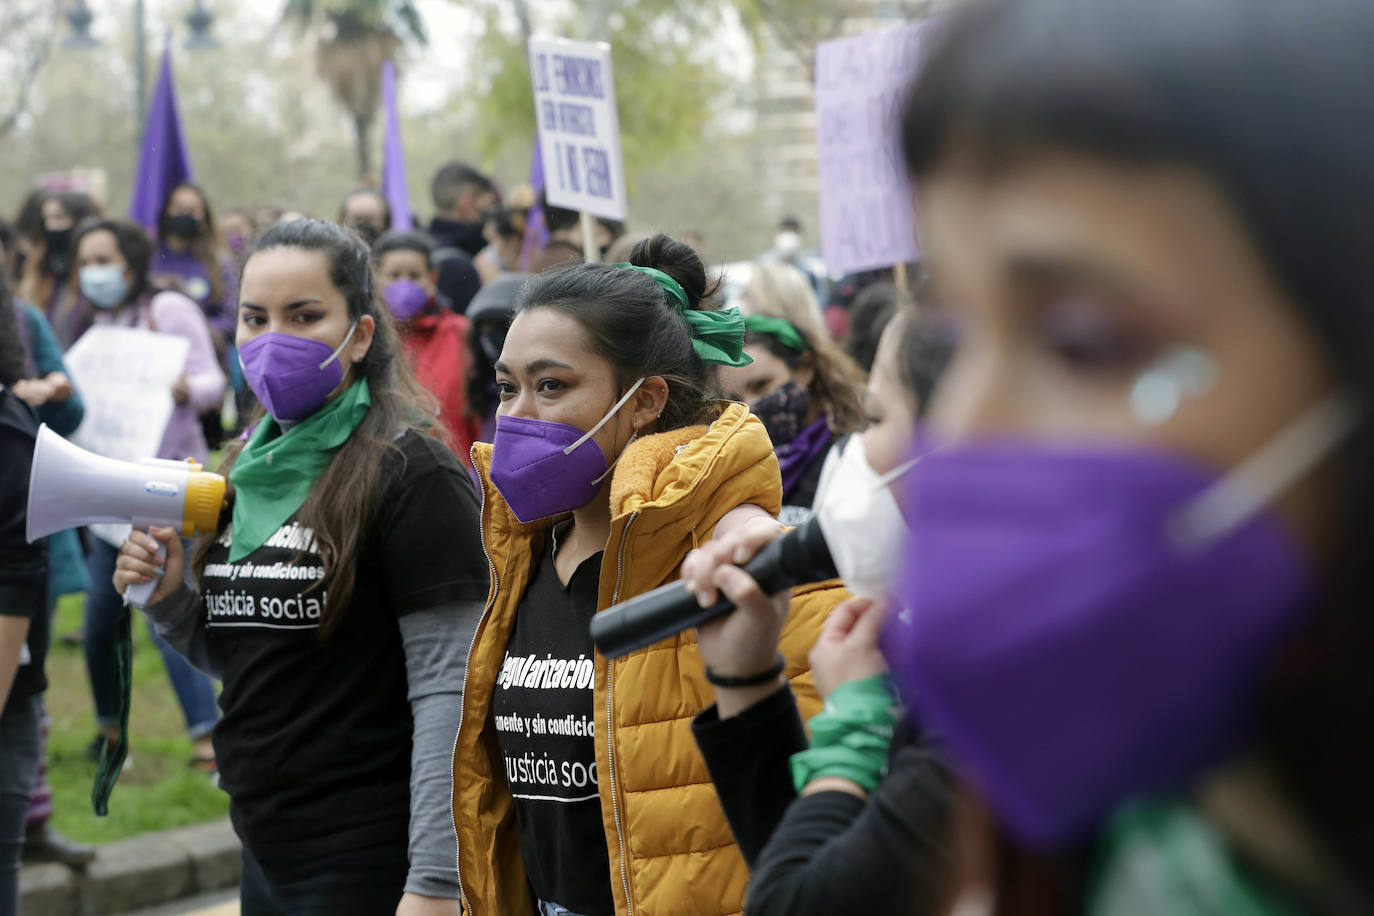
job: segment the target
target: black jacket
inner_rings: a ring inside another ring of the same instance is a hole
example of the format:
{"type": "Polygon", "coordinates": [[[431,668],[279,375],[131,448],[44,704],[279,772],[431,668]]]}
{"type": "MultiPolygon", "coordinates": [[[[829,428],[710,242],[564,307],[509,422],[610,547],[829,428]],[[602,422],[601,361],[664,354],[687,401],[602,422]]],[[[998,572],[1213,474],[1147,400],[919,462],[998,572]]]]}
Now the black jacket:
{"type": "Polygon", "coordinates": [[[30,626],[27,644],[33,661],[19,668],[6,705],[40,692],[46,687],[43,666],[47,643],[47,539],[29,545],[26,538],[27,503],[37,424],[33,410],[4,386],[0,386],[0,615],[29,618],[30,626]]]}
{"type": "Polygon", "coordinates": [[[784,688],[734,718],[721,721],[713,705],[695,718],[692,728],[741,851],[753,872],[745,910],[752,916],[862,913],[871,916],[926,914],[945,911],[953,857],[949,823],[953,802],[953,785],[949,770],[940,757],[916,736],[901,733],[894,742],[887,777],[867,801],[847,792],[823,792],[798,798],[788,762],[791,755],[809,746],[791,689],[784,688]]]}

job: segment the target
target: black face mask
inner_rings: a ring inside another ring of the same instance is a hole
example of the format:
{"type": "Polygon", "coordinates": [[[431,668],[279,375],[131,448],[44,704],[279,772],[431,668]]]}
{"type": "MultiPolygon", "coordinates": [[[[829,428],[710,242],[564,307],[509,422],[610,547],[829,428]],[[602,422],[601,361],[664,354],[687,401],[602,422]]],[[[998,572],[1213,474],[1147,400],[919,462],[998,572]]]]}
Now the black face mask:
{"type": "Polygon", "coordinates": [[[65,276],[69,274],[71,263],[70,250],[72,234],[72,228],[54,230],[45,229],[45,252],[43,258],[44,265],[49,272],[57,276],[65,276]]]}
{"type": "Polygon", "coordinates": [[[367,243],[369,247],[374,244],[380,234],[380,228],[368,220],[361,220],[351,226],[352,230],[361,237],[363,241],[367,243]]]}
{"type": "Polygon", "coordinates": [[[168,234],[187,240],[195,239],[201,235],[202,229],[200,221],[193,214],[179,214],[169,217],[166,222],[168,234]]]}
{"type": "Polygon", "coordinates": [[[808,391],[795,382],[789,381],[753,405],[751,411],[764,423],[775,448],[789,443],[805,428],[810,406],[808,391]]]}

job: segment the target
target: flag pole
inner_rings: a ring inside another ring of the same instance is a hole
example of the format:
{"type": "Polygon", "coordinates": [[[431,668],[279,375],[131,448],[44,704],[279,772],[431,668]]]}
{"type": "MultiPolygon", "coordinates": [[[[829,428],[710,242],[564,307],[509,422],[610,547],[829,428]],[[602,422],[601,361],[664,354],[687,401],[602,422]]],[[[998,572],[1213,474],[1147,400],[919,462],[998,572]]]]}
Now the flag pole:
{"type": "Polygon", "coordinates": [[[585,263],[598,263],[600,259],[600,252],[595,239],[595,220],[590,212],[584,210],[579,212],[583,243],[583,251],[585,263]]]}

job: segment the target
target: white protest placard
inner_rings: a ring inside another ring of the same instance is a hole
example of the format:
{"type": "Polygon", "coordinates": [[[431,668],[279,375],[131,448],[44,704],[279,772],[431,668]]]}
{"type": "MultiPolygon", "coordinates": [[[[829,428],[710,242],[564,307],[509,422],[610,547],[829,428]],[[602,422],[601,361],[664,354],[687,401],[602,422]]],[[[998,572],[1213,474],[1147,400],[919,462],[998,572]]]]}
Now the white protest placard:
{"type": "Polygon", "coordinates": [[[627,216],[627,197],[609,44],[574,41],[558,38],[531,38],[528,46],[547,201],[553,205],[621,221],[627,216]]]}
{"type": "MultiPolygon", "coordinates": [[[[190,343],[183,337],[138,329],[97,325],[88,330],[64,356],[64,361],[85,405],[84,419],[70,440],[97,455],[129,461],[156,457],[174,407],[171,387],[184,371],[190,343]]],[[[117,546],[126,535],[129,526],[92,525],[92,530],[105,541],[117,546]]]]}
{"type": "Polygon", "coordinates": [[[825,41],[817,45],[815,77],[816,119],[819,167],[822,253],[829,273],[836,275],[903,264],[917,259],[911,191],[900,151],[899,128],[901,107],[920,62],[922,41],[937,23],[928,20],[885,31],[825,41]]]}

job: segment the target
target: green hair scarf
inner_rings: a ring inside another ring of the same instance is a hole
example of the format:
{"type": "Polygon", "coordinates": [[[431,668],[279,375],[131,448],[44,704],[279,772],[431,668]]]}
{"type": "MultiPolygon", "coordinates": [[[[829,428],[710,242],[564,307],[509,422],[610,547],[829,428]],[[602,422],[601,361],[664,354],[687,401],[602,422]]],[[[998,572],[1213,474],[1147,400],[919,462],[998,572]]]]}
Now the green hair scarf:
{"type": "Polygon", "coordinates": [[[750,365],[753,361],[743,350],[746,332],[745,319],[737,308],[718,310],[702,310],[690,308],[689,299],[680,284],[663,271],[649,267],[638,266],[621,262],[613,267],[640,271],[652,279],[665,291],[669,303],[686,321],[692,333],[694,350],[703,361],[709,364],[739,367],[750,365]]]}

